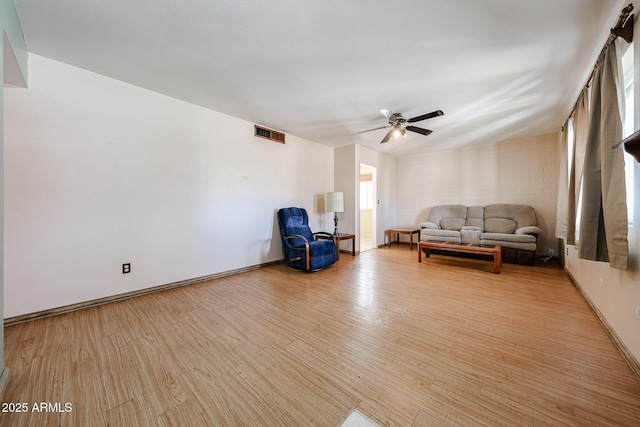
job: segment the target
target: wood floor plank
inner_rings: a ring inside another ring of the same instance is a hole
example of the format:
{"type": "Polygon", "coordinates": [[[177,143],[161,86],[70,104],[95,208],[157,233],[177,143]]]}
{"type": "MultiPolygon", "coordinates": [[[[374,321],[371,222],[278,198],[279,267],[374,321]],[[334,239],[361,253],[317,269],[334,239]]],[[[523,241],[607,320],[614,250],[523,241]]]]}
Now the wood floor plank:
{"type": "Polygon", "coordinates": [[[125,340],[121,334],[115,334],[100,339],[96,342],[97,358],[99,362],[106,398],[104,405],[107,411],[131,400],[143,392],[142,380],[139,374],[139,368],[129,351],[125,340]]]}
{"type": "Polygon", "coordinates": [[[136,397],[114,408],[107,411],[106,416],[107,422],[109,426],[150,426],[155,422],[147,402],[144,400],[143,396],[136,396],[136,397]]]}
{"type": "Polygon", "coordinates": [[[12,371],[3,402],[70,402],[73,412],[0,414],[0,426],[59,425],[123,426],[224,425],[337,425],[354,408],[382,426],[494,425],[598,425],[637,426],[640,419],[640,384],[564,271],[552,263],[523,266],[505,264],[500,275],[492,274],[486,262],[433,255],[428,263],[417,263],[417,254],[402,245],[343,257],[333,267],[311,274],[295,271],[280,263],[237,275],[5,327],[5,363],[12,371]]]}
{"type": "MultiPolygon", "coordinates": [[[[106,413],[103,403],[105,399],[103,385],[98,360],[94,357],[89,357],[65,366],[62,383],[62,402],[72,404],[72,411],[60,414],[62,426],[68,426],[89,425],[98,427],[107,425],[106,420],[106,413]]],[[[40,381],[48,381],[48,378],[41,378],[40,381]]]]}
{"type": "Polygon", "coordinates": [[[152,415],[155,417],[159,416],[180,403],[184,402],[187,398],[178,380],[179,373],[178,368],[165,359],[159,348],[151,335],[136,339],[128,343],[128,349],[138,363],[139,374],[142,381],[143,394],[151,409],[152,415]]]}

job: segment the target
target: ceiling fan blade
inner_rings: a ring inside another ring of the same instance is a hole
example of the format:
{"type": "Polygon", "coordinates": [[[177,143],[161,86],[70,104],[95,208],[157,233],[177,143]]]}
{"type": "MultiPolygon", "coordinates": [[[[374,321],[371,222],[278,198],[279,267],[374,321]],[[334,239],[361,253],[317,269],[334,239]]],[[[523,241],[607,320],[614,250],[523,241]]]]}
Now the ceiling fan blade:
{"type": "Polygon", "coordinates": [[[395,128],[392,128],[386,135],[381,142],[381,143],[385,143],[391,139],[392,135],[395,130],[395,128]]]}
{"type": "Polygon", "coordinates": [[[377,130],[384,129],[389,127],[389,125],[385,126],[383,126],[371,129],[361,131],[354,133],[357,134],[361,134],[377,130]]]}
{"type": "Polygon", "coordinates": [[[414,126],[408,126],[407,125],[406,130],[414,132],[419,133],[426,136],[430,135],[432,132],[432,130],[430,130],[414,126]]]}
{"type": "Polygon", "coordinates": [[[440,110],[436,111],[412,118],[407,120],[408,123],[412,123],[428,119],[439,116],[442,116],[444,113],[440,110]]]}
{"type": "Polygon", "coordinates": [[[381,113],[388,119],[389,119],[393,116],[393,112],[391,110],[382,108],[384,109],[380,109],[381,113]]]}

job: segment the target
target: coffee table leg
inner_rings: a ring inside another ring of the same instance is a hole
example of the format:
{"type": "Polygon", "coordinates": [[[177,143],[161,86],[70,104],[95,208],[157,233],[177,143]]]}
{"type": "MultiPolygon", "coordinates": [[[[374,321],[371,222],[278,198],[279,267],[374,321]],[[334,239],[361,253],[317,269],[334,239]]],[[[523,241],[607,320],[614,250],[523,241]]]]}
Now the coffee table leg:
{"type": "Polygon", "coordinates": [[[422,262],[422,258],[423,252],[424,250],[424,256],[426,257],[430,257],[430,250],[428,247],[424,247],[424,248],[418,243],[417,247],[418,253],[418,260],[420,264],[422,262]]]}
{"type": "Polygon", "coordinates": [[[501,266],[502,262],[501,261],[501,247],[498,246],[494,252],[494,273],[496,274],[500,274],[501,266]]]}

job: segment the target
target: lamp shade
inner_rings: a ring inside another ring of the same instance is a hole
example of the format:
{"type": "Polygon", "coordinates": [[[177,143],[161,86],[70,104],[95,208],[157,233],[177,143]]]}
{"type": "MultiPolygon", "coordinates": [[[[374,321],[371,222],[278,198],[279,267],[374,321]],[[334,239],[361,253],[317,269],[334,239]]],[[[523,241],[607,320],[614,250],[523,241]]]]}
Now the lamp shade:
{"type": "Polygon", "coordinates": [[[326,194],[326,212],[344,212],[344,207],[343,192],[330,192],[326,194]]]}

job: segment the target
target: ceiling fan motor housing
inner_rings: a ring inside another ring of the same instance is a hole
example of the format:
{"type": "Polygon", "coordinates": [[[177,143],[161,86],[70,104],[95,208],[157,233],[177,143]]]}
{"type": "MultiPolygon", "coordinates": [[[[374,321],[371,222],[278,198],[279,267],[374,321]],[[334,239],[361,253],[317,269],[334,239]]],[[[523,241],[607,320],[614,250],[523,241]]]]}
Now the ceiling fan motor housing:
{"type": "Polygon", "coordinates": [[[389,124],[394,126],[404,124],[408,121],[407,120],[402,114],[403,113],[395,113],[390,117],[389,122],[389,124]]]}

